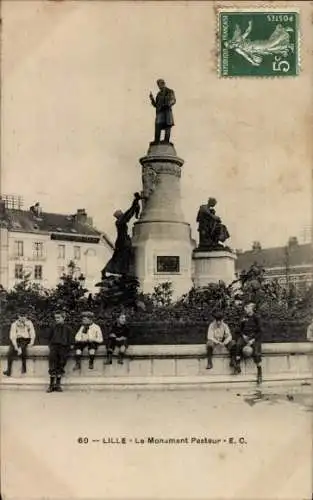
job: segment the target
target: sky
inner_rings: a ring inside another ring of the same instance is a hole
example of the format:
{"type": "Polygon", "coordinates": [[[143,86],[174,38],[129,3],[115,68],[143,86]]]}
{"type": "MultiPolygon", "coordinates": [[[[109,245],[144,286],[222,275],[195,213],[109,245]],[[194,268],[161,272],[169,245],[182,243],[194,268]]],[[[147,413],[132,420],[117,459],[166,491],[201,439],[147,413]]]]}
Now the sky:
{"type": "MultiPolygon", "coordinates": [[[[301,36],[301,74],[290,78],[219,78],[217,70],[217,25],[216,8],[222,2],[132,2],[44,0],[4,0],[2,8],[2,82],[1,193],[23,195],[26,208],[39,200],[44,211],[74,213],[77,208],[85,208],[97,227],[114,239],[115,232],[112,214],[118,208],[127,209],[131,202],[133,192],[141,189],[141,169],[138,158],[144,156],[153,137],[154,111],[149,102],[148,93],[156,90],[156,79],[163,77],[176,94],[177,102],[174,108],[175,125],[171,135],[178,154],[185,160],[181,182],[182,204],[186,221],[191,224],[194,238],[198,236],[195,220],[199,205],[212,195],[218,199],[217,212],[229,228],[233,248],[249,249],[254,240],[260,241],[264,247],[284,245],[290,236],[300,235],[303,228],[312,224],[312,135],[313,111],[311,2],[292,2],[300,10],[301,36]]],[[[235,5],[247,7],[247,2],[224,2],[221,6],[235,5]]],[[[281,9],[291,2],[270,2],[281,9]]]]}

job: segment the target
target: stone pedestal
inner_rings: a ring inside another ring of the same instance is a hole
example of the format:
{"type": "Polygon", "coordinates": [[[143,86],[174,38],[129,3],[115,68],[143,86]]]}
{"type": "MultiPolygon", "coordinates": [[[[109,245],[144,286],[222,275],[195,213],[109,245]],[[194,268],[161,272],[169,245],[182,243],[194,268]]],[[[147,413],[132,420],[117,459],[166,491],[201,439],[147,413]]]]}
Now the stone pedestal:
{"type": "Polygon", "coordinates": [[[142,166],[143,192],[147,198],[139,221],[134,224],[132,242],[135,252],[135,272],[140,281],[142,292],[147,293],[153,292],[155,286],[160,283],[169,281],[173,283],[174,299],[189,291],[192,286],[192,254],[195,244],[192,239],[190,225],[184,221],[181,204],[180,181],[183,160],[177,156],[174,146],[170,143],[163,143],[157,144],[151,143],[147,155],[139,160],[142,166]]]}
{"type": "Polygon", "coordinates": [[[225,249],[226,250],[210,251],[202,251],[196,250],[193,252],[194,270],[194,285],[197,287],[201,287],[206,286],[210,283],[217,283],[220,281],[224,281],[228,286],[235,278],[235,265],[236,255],[230,251],[225,249]]]}

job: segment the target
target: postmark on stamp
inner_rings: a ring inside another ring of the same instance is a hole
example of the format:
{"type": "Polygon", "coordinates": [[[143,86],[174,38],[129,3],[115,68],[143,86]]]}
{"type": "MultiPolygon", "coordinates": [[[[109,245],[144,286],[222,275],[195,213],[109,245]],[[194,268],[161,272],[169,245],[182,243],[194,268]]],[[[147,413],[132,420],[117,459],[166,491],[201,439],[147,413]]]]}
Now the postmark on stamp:
{"type": "Polygon", "coordinates": [[[253,77],[294,76],[299,73],[299,32],[298,13],[290,11],[283,12],[273,11],[222,11],[218,12],[219,18],[219,72],[221,77],[253,77]]]}

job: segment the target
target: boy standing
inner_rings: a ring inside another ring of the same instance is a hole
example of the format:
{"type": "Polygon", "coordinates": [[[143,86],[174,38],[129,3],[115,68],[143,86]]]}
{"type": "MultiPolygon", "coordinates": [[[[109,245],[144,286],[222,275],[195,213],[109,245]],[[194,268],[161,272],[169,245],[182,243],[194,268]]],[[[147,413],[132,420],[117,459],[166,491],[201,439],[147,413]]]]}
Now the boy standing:
{"type": "Polygon", "coordinates": [[[115,348],[118,347],[118,363],[123,364],[124,355],[128,346],[129,328],[127,322],[125,313],[121,312],[114,325],[112,331],[109,336],[107,350],[107,364],[112,364],[112,360],[115,348]]]}
{"type": "Polygon", "coordinates": [[[49,366],[50,384],[47,392],[51,393],[52,391],[62,392],[61,382],[61,378],[64,374],[64,371],[71,345],[71,331],[68,325],[65,324],[65,312],[61,311],[56,311],[54,315],[54,324],[51,328],[48,335],[49,349],[49,366]]]}
{"type": "Polygon", "coordinates": [[[82,325],[79,329],[75,337],[75,356],[76,362],[73,370],[81,370],[81,360],[84,349],[87,348],[89,356],[89,369],[94,369],[94,362],[95,354],[97,350],[99,345],[103,342],[103,338],[101,329],[99,325],[94,322],[94,315],[91,311],[87,311],[82,314],[82,325]]]}
{"type": "Polygon", "coordinates": [[[244,315],[240,325],[240,330],[239,337],[236,344],[236,360],[235,373],[241,373],[240,362],[243,353],[247,357],[252,356],[257,367],[257,382],[259,385],[262,381],[262,370],[261,361],[262,363],[261,328],[260,321],[255,312],[255,303],[248,303],[244,308],[244,315]]]}
{"type": "Polygon", "coordinates": [[[211,369],[213,367],[212,360],[213,351],[215,347],[221,345],[226,347],[229,352],[231,357],[230,366],[234,366],[235,362],[235,351],[236,345],[232,338],[229,327],[223,320],[223,314],[220,312],[216,312],[214,315],[214,320],[210,323],[207,334],[207,342],[206,346],[207,352],[207,369],[211,369]]]}
{"type": "Polygon", "coordinates": [[[20,311],[18,315],[17,320],[13,322],[11,326],[9,335],[10,341],[10,345],[8,353],[7,362],[7,369],[2,373],[7,376],[11,376],[12,368],[13,361],[16,355],[21,356],[22,366],[22,374],[26,373],[27,347],[29,346],[33,346],[35,341],[35,330],[32,321],[28,319],[23,311],[20,311]]]}

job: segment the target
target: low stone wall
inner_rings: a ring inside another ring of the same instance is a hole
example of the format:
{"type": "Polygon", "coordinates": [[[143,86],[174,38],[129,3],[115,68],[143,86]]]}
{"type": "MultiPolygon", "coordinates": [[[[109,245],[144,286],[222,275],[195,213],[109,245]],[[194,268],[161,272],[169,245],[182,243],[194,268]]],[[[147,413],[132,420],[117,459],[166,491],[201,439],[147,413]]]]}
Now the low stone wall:
{"type": "MultiPolygon", "coordinates": [[[[100,347],[96,355],[94,370],[89,370],[87,361],[83,359],[81,372],[73,372],[74,361],[72,353],[66,367],[66,376],[79,382],[79,378],[90,379],[91,384],[94,377],[123,378],[126,384],[128,379],[135,378],[163,378],[168,377],[172,379],[179,378],[194,378],[212,380],[216,377],[232,377],[232,372],[229,366],[229,357],[227,352],[223,347],[213,355],[213,370],[206,370],[206,360],[205,345],[138,345],[129,347],[123,366],[119,365],[114,358],[112,365],[105,365],[105,359],[106,351],[104,346],[100,347]]],[[[263,344],[263,370],[265,378],[284,374],[284,378],[295,379],[307,379],[312,377],[313,371],[313,343],[305,342],[299,343],[263,344]]],[[[2,377],[6,383],[13,379],[28,379],[31,383],[31,378],[47,380],[48,374],[48,346],[34,346],[28,350],[29,356],[26,376],[20,373],[21,365],[19,360],[13,363],[12,379],[2,377]]],[[[242,362],[242,375],[254,375],[256,371],[253,361],[249,359],[242,362]]],[[[6,365],[5,358],[8,347],[0,347],[0,358],[3,371],[6,365]]]]}

